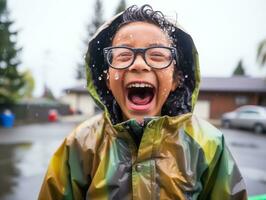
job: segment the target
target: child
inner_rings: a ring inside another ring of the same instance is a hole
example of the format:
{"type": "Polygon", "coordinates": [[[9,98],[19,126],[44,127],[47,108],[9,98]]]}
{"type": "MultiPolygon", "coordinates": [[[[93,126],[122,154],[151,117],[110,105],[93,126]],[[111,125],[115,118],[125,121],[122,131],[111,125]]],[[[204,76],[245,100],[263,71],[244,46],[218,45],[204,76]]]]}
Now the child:
{"type": "Polygon", "coordinates": [[[162,13],[154,10],[148,4],[141,7],[132,6],[101,27],[90,42],[86,59],[88,66],[88,89],[92,97],[104,112],[83,123],[67,137],[52,159],[45,178],[38,199],[146,199],[238,199],[247,199],[244,182],[234,161],[224,142],[222,134],[207,122],[199,119],[191,114],[196,101],[199,89],[199,69],[197,52],[191,37],[180,28],[165,19],[162,13]]]}

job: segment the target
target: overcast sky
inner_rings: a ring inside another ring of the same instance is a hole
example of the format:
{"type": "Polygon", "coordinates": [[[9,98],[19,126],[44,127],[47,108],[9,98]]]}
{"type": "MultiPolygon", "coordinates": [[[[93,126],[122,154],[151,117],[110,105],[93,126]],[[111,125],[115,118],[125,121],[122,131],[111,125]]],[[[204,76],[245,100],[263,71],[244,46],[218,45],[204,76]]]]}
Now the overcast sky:
{"type": "MultiPolygon", "coordinates": [[[[259,42],[266,37],[266,0],[260,0],[173,0],[155,1],[127,0],[128,5],[136,4],[141,5],[145,3],[151,4],[155,9],[163,11],[166,15],[177,19],[180,24],[190,33],[197,47],[200,56],[201,72],[201,76],[221,76],[225,77],[231,75],[239,60],[243,59],[247,74],[253,76],[265,76],[265,70],[261,70],[256,62],[256,50],[259,42]]],[[[75,75],[75,71],[77,64],[82,58],[84,54],[84,44],[83,42],[86,37],[86,26],[92,18],[94,1],[88,0],[8,0],[11,17],[16,22],[15,28],[19,30],[18,41],[23,50],[21,57],[22,62],[21,69],[30,69],[34,76],[36,82],[36,86],[34,94],[37,96],[41,94],[43,89],[44,80],[58,97],[63,89],[76,85],[75,75]]],[[[119,0],[104,0],[104,18],[109,19],[113,14],[119,0]]]]}

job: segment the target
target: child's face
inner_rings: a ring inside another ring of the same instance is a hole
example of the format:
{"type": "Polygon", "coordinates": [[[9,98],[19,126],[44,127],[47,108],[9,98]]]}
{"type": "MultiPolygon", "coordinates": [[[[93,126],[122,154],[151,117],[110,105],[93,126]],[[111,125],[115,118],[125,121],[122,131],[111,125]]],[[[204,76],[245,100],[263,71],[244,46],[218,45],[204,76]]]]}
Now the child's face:
{"type": "MultiPolygon", "coordinates": [[[[125,69],[116,69],[109,67],[109,77],[107,84],[112,93],[119,105],[123,113],[124,120],[134,118],[138,121],[141,122],[145,116],[157,116],[161,114],[161,110],[170,92],[174,90],[177,86],[177,82],[173,80],[174,64],[172,61],[168,68],[160,69],[155,69],[148,66],[141,55],[137,54],[135,61],[131,66],[125,69]]],[[[134,48],[145,48],[153,46],[158,46],[170,47],[172,43],[167,34],[155,25],[145,22],[132,22],[132,23],[125,25],[118,30],[114,37],[112,46],[124,46],[134,48]]]]}

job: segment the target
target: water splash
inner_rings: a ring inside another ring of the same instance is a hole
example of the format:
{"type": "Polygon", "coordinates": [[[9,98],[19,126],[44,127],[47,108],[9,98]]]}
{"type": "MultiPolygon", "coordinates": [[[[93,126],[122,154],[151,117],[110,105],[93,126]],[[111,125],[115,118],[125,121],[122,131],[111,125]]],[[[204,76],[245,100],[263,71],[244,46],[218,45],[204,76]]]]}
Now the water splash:
{"type": "Polygon", "coordinates": [[[119,78],[119,74],[117,73],[115,73],[115,80],[118,80],[119,78]]]}

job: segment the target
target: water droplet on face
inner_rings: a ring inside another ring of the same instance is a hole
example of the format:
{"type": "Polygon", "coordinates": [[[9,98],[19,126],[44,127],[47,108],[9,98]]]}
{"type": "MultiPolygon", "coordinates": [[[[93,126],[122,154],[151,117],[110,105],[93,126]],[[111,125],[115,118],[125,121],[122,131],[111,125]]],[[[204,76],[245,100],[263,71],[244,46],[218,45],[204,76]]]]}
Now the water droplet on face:
{"type": "Polygon", "coordinates": [[[115,73],[115,80],[118,80],[119,78],[119,74],[117,73],[115,73]]]}

